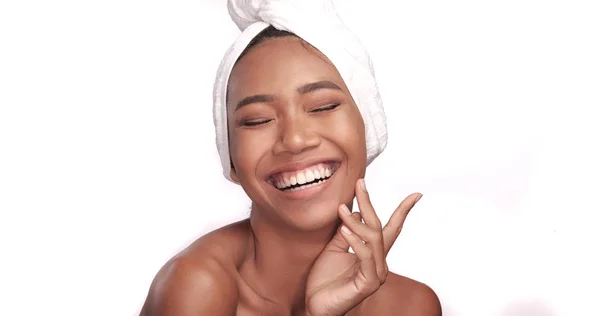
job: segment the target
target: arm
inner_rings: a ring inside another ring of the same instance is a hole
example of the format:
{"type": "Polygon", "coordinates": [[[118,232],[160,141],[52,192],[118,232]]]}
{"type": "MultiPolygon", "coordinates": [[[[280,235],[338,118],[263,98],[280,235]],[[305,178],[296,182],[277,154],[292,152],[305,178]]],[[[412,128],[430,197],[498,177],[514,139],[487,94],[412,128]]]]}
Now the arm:
{"type": "Polygon", "coordinates": [[[237,304],[237,292],[235,282],[218,261],[213,259],[208,259],[200,263],[192,262],[188,259],[178,258],[166,264],[157,275],[151,286],[147,299],[141,312],[140,316],[186,316],[209,315],[235,315],[237,304]]]}

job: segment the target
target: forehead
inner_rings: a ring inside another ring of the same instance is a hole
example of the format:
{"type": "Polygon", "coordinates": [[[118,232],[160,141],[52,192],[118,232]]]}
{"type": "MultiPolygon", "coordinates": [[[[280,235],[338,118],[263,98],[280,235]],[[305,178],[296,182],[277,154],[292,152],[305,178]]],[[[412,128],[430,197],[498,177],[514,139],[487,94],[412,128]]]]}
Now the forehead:
{"type": "Polygon", "coordinates": [[[343,80],[334,65],[317,49],[297,37],[288,36],[279,38],[267,39],[254,47],[240,59],[232,71],[229,80],[229,96],[231,101],[252,94],[284,94],[294,90],[301,85],[312,82],[327,80],[334,82],[347,91],[343,80]]]}

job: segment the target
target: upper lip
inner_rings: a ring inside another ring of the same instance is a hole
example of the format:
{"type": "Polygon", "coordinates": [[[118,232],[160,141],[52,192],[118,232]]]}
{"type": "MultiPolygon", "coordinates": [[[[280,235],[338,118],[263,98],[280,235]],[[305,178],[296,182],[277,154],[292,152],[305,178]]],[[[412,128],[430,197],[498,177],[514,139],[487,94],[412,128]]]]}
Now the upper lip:
{"type": "Polygon", "coordinates": [[[276,174],[284,172],[288,172],[299,171],[316,164],[322,163],[333,162],[337,162],[340,160],[333,158],[316,158],[316,159],[287,163],[275,169],[270,172],[267,178],[269,178],[276,174]]]}

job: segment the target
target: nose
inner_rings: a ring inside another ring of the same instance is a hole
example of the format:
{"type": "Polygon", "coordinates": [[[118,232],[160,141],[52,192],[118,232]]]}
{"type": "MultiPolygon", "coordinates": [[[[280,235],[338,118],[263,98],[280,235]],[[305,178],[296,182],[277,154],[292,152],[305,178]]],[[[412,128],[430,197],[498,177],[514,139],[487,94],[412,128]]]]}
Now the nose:
{"type": "Polygon", "coordinates": [[[322,141],[319,136],[310,125],[308,121],[300,115],[296,115],[295,117],[288,117],[280,122],[278,131],[279,131],[278,139],[273,148],[273,155],[279,155],[285,153],[298,154],[309,149],[318,147],[322,141]]]}

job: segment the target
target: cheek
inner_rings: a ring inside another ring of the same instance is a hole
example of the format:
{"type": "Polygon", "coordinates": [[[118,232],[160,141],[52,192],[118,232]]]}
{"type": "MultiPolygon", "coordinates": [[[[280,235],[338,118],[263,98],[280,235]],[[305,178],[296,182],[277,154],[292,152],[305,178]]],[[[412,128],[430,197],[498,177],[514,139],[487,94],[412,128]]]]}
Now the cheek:
{"type": "Polygon", "coordinates": [[[364,123],[359,113],[355,113],[355,111],[346,111],[341,115],[336,116],[335,121],[328,124],[326,129],[331,138],[341,147],[346,151],[349,156],[348,159],[359,160],[364,153],[366,161],[366,148],[364,123]]]}
{"type": "Polygon", "coordinates": [[[230,152],[232,161],[236,169],[238,176],[241,180],[254,176],[257,167],[260,160],[268,151],[270,147],[269,146],[268,138],[264,136],[256,135],[250,132],[245,131],[235,134],[230,140],[230,152]]]}
{"type": "Polygon", "coordinates": [[[365,176],[366,168],[366,147],[364,121],[356,108],[356,111],[347,111],[344,116],[340,116],[336,121],[330,125],[331,127],[328,132],[332,141],[336,143],[344,152],[347,157],[347,170],[349,178],[348,185],[348,190],[353,193],[354,185],[355,181],[365,176]]]}

